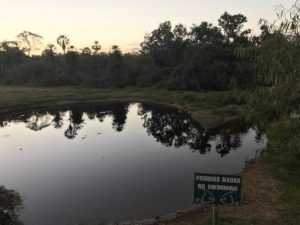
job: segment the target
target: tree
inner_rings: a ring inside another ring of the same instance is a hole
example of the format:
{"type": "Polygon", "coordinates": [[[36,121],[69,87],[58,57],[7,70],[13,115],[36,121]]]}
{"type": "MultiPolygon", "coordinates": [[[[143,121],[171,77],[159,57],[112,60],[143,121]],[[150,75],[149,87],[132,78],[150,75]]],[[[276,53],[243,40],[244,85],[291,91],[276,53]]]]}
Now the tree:
{"type": "Polygon", "coordinates": [[[17,38],[19,42],[20,46],[23,46],[23,51],[28,53],[27,54],[29,57],[31,52],[33,50],[38,50],[39,47],[37,46],[41,45],[41,41],[43,38],[43,37],[37,34],[33,33],[29,31],[24,31],[17,35],[17,38]]]}
{"type": "Polygon", "coordinates": [[[6,51],[12,48],[17,49],[19,49],[19,46],[17,41],[4,41],[0,43],[0,51],[6,51]]]}
{"type": "Polygon", "coordinates": [[[118,45],[113,45],[112,48],[113,52],[112,50],[112,55],[117,56],[119,57],[121,54],[122,53],[118,45]]]}
{"type": "MultiPolygon", "coordinates": [[[[288,191],[292,204],[299,203],[298,193],[292,190],[299,190],[300,186],[299,179],[293,179],[300,176],[300,147],[299,143],[300,131],[300,41],[299,31],[300,25],[300,4],[296,2],[291,9],[287,9],[282,6],[278,6],[277,11],[278,18],[275,22],[269,23],[263,20],[264,31],[255,47],[238,49],[238,52],[241,57],[247,57],[253,60],[256,70],[258,86],[249,99],[247,105],[243,111],[246,118],[267,132],[268,140],[268,148],[265,155],[276,167],[278,172],[279,178],[289,184],[288,191]]],[[[290,217],[285,220],[286,224],[295,224],[299,219],[299,213],[297,211],[289,213],[290,217]]]]}
{"type": "Polygon", "coordinates": [[[68,52],[74,52],[78,53],[78,51],[77,51],[75,46],[74,45],[70,45],[68,48],[68,52]]]}
{"type": "Polygon", "coordinates": [[[141,52],[144,54],[149,54],[153,60],[155,64],[161,67],[170,67],[177,63],[178,53],[177,48],[181,45],[185,35],[186,31],[184,25],[178,25],[175,29],[175,35],[173,32],[172,25],[170,21],[165,22],[160,24],[158,28],[152,31],[151,34],[147,34],[144,38],[144,42],[141,43],[141,52]],[[174,47],[175,37],[176,39],[176,48],[172,48],[174,47]],[[176,59],[174,59],[174,54],[175,56],[176,59]]]}
{"type": "Polygon", "coordinates": [[[255,46],[250,46],[246,48],[238,48],[236,51],[239,57],[251,59],[255,66],[256,70],[258,87],[256,91],[249,100],[245,115],[247,115],[248,119],[259,123],[263,127],[273,121],[283,118],[290,118],[294,115],[299,115],[300,105],[300,38],[299,34],[300,20],[300,5],[293,5],[292,9],[286,9],[281,6],[277,8],[278,19],[273,23],[269,23],[265,20],[261,21],[263,31],[255,46]]]}
{"type": "Polygon", "coordinates": [[[174,38],[169,50],[170,58],[170,63],[173,65],[177,65],[182,61],[184,56],[184,52],[187,46],[188,33],[187,29],[184,25],[180,24],[176,24],[173,30],[173,34],[174,38]]]}
{"type": "Polygon", "coordinates": [[[182,42],[187,38],[187,33],[188,35],[187,28],[182,24],[179,24],[175,25],[175,26],[173,30],[173,35],[175,40],[182,42]]]}
{"type": "Polygon", "coordinates": [[[69,45],[70,41],[68,37],[64,35],[60,35],[57,39],[57,43],[60,47],[61,46],[62,49],[64,54],[65,54],[67,46],[69,45]]]}
{"type": "Polygon", "coordinates": [[[53,61],[55,57],[55,53],[56,49],[54,44],[48,44],[46,49],[42,52],[42,56],[47,58],[53,61]]]}
{"type": "Polygon", "coordinates": [[[112,47],[112,51],[109,55],[108,73],[109,79],[109,83],[112,85],[110,86],[123,87],[124,85],[125,72],[124,69],[124,62],[122,53],[120,49],[117,45],[113,45],[112,47]]]}
{"type": "Polygon", "coordinates": [[[65,58],[66,68],[65,68],[68,75],[72,75],[74,76],[79,72],[77,71],[79,59],[79,54],[75,51],[74,46],[70,46],[70,50],[65,54],[65,58]]]}
{"type": "Polygon", "coordinates": [[[191,27],[191,31],[190,33],[192,41],[196,44],[209,45],[218,44],[223,42],[224,38],[224,37],[221,32],[220,28],[214,26],[210,23],[206,22],[203,22],[199,25],[195,25],[195,24],[191,27]]]}
{"type": "Polygon", "coordinates": [[[144,40],[145,41],[141,43],[142,51],[143,52],[147,53],[157,49],[161,49],[162,50],[168,48],[172,42],[174,37],[174,35],[172,31],[172,26],[170,21],[166,21],[166,22],[160,24],[157,30],[156,28],[149,36],[149,34],[145,36],[144,40]]]}
{"type": "MultiPolygon", "coordinates": [[[[223,30],[226,36],[228,41],[235,41],[236,39],[241,33],[242,28],[244,27],[244,23],[248,22],[247,21],[247,18],[243,15],[242,14],[230,15],[230,14],[226,12],[219,18],[218,23],[219,21],[219,26],[222,27],[223,30]]],[[[248,30],[244,32],[248,33],[250,31],[248,30]]],[[[242,34],[243,36],[244,34],[244,33],[242,34]]]]}
{"type": "Polygon", "coordinates": [[[82,52],[83,55],[91,55],[92,52],[90,48],[88,47],[84,47],[86,48],[83,48],[81,52],[82,52]]]}
{"type": "Polygon", "coordinates": [[[96,55],[100,52],[101,48],[101,46],[98,41],[94,41],[94,43],[92,47],[92,48],[94,51],[94,53],[92,54],[96,55]]]}
{"type": "Polygon", "coordinates": [[[18,42],[14,41],[4,41],[0,43],[0,76],[4,74],[5,70],[7,70],[7,69],[15,66],[20,63],[26,58],[23,51],[22,52],[19,48],[18,42]]]}

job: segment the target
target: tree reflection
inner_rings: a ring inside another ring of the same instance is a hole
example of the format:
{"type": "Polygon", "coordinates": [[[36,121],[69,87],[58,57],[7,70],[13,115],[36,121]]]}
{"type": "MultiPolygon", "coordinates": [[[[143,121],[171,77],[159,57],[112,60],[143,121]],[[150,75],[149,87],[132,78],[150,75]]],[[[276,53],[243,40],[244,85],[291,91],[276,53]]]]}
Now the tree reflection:
{"type": "Polygon", "coordinates": [[[86,106],[82,107],[82,111],[84,111],[89,119],[92,120],[96,118],[100,121],[98,122],[103,122],[104,120],[107,116],[111,116],[112,118],[112,127],[115,131],[119,132],[123,132],[126,123],[128,110],[129,106],[129,103],[125,103],[119,102],[121,103],[101,104],[102,105],[86,106]]]}
{"type": "Polygon", "coordinates": [[[36,115],[32,115],[28,120],[27,118],[27,124],[26,126],[30,129],[35,131],[39,131],[51,125],[52,123],[52,119],[50,114],[43,115],[37,114],[36,115]]]}
{"type": "Polygon", "coordinates": [[[57,112],[53,114],[53,118],[54,117],[52,121],[54,125],[54,127],[58,129],[62,128],[62,127],[64,123],[63,124],[63,119],[64,113],[58,112],[57,112]]]}
{"type": "Polygon", "coordinates": [[[187,145],[194,151],[199,151],[199,153],[204,154],[211,150],[211,146],[209,143],[210,138],[205,132],[203,128],[194,126],[191,120],[179,114],[175,111],[171,109],[159,110],[161,109],[151,107],[151,105],[145,105],[141,106],[139,110],[139,115],[141,115],[144,120],[143,126],[147,129],[147,134],[154,136],[157,141],[168,147],[173,146],[177,148],[182,146],[187,145]]]}
{"type": "Polygon", "coordinates": [[[6,120],[1,120],[0,123],[0,127],[6,127],[8,125],[8,121],[6,120]]]}
{"type": "Polygon", "coordinates": [[[231,150],[235,150],[241,146],[241,141],[240,136],[239,134],[235,134],[231,135],[230,133],[226,133],[226,131],[222,130],[220,136],[220,140],[218,144],[216,146],[216,151],[223,157],[228,154],[231,150]]]}
{"type": "Polygon", "coordinates": [[[223,157],[230,153],[231,150],[235,150],[241,147],[242,143],[242,139],[241,136],[249,131],[250,127],[249,124],[242,122],[242,123],[238,121],[232,121],[223,126],[222,126],[216,131],[215,132],[217,137],[218,137],[216,141],[216,151],[223,157]]]}
{"type": "Polygon", "coordinates": [[[112,105],[112,113],[113,119],[112,126],[115,131],[119,132],[123,131],[126,123],[128,110],[128,104],[126,103],[119,103],[121,104],[116,104],[112,105]]]}
{"type": "MultiPolygon", "coordinates": [[[[189,145],[194,153],[195,152],[197,151],[201,154],[205,154],[211,151],[212,146],[211,145],[209,142],[211,139],[211,138],[207,132],[203,131],[202,133],[201,131],[201,135],[194,135],[195,137],[194,141],[191,141],[189,144],[189,145]]],[[[196,132],[200,132],[198,131],[193,131],[196,132]]]]}
{"type": "Polygon", "coordinates": [[[106,104],[95,106],[85,106],[72,108],[69,112],[69,118],[70,124],[65,132],[65,136],[69,139],[73,139],[77,136],[78,132],[84,125],[84,120],[83,118],[84,112],[90,120],[97,118],[99,122],[103,122],[106,116],[113,116],[112,127],[115,131],[119,132],[123,131],[127,118],[128,109],[129,103],[116,103],[114,104],[106,104]]]}
{"type": "MultiPolygon", "coordinates": [[[[233,150],[240,148],[242,144],[242,136],[250,131],[251,126],[243,122],[236,121],[230,122],[218,128],[206,130],[191,120],[189,116],[177,112],[177,109],[163,107],[160,105],[139,103],[138,114],[143,120],[143,126],[146,130],[148,134],[152,136],[163,145],[169,147],[173,146],[177,148],[184,146],[189,146],[190,150],[201,154],[205,154],[214,150],[223,158],[233,150]]],[[[15,118],[5,119],[0,120],[0,126],[4,127],[8,125],[8,121],[24,122],[29,129],[39,131],[53,125],[54,128],[59,129],[64,127],[65,131],[64,134],[67,139],[75,139],[79,130],[83,128],[85,124],[85,118],[92,120],[97,119],[101,124],[107,116],[112,118],[112,128],[117,132],[123,132],[125,127],[130,104],[126,102],[120,102],[118,103],[108,103],[96,105],[84,105],[73,107],[68,111],[60,111],[56,110],[50,111],[28,113],[15,118]],[[69,124],[64,124],[67,119],[69,124]]],[[[263,140],[264,132],[256,130],[256,140],[259,141],[263,140]]]]}
{"type": "Polygon", "coordinates": [[[138,114],[141,116],[144,121],[143,126],[147,129],[147,133],[155,138],[159,142],[168,147],[174,146],[176,148],[188,145],[193,152],[198,152],[201,154],[205,154],[211,151],[212,147],[212,141],[216,141],[216,152],[220,154],[222,158],[232,150],[235,150],[241,147],[242,142],[241,135],[248,132],[250,126],[244,123],[232,122],[218,128],[205,131],[202,127],[197,126],[194,122],[183,115],[179,115],[176,110],[168,109],[162,110],[149,105],[145,104],[140,106],[138,114]]]}
{"type": "Polygon", "coordinates": [[[83,123],[84,121],[82,117],[83,117],[83,111],[78,107],[73,107],[69,112],[69,119],[70,123],[66,131],[65,132],[65,136],[69,139],[74,139],[77,135],[79,130],[83,127],[83,123]]]}

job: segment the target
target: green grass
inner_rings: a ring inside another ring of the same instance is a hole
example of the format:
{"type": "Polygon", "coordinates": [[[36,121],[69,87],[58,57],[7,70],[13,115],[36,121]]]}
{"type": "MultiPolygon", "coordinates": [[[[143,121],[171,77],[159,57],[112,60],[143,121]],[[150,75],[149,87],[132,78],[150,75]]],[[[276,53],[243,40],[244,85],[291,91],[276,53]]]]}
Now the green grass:
{"type": "Polygon", "coordinates": [[[300,170],[299,165],[297,169],[293,170],[289,170],[285,169],[277,164],[274,164],[274,161],[272,161],[272,157],[268,156],[266,163],[273,164],[273,168],[277,167],[274,169],[276,178],[280,181],[280,191],[281,189],[283,199],[281,200],[286,203],[286,207],[285,209],[281,214],[281,224],[288,225],[293,225],[300,224],[300,170]]]}
{"type": "Polygon", "coordinates": [[[282,224],[292,225],[296,224],[300,224],[300,154],[300,119],[287,119],[285,118],[270,125],[268,130],[269,144],[269,148],[265,155],[265,159],[266,163],[270,164],[274,169],[274,174],[281,184],[280,188],[283,194],[283,201],[287,203],[287,208],[283,211],[281,215],[282,219],[282,224]]]}
{"type": "Polygon", "coordinates": [[[98,101],[110,99],[145,99],[159,102],[179,105],[189,110],[202,110],[217,115],[225,116],[237,114],[237,110],[228,106],[234,104],[243,104],[248,92],[233,91],[229,92],[197,92],[193,91],[189,92],[185,91],[171,91],[155,89],[135,88],[113,89],[90,89],[75,87],[53,88],[41,88],[19,87],[14,87],[0,86],[0,112],[6,111],[10,112],[19,109],[26,109],[32,107],[39,107],[50,106],[59,103],[79,103],[89,101],[98,101]]]}

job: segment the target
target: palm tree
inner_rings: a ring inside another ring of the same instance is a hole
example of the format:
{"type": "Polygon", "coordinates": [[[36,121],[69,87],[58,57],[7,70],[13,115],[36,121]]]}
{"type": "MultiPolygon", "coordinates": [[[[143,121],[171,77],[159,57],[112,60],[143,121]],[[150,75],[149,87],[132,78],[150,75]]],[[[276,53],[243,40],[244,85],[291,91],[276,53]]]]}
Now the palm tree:
{"type": "Polygon", "coordinates": [[[94,49],[94,55],[97,55],[100,50],[101,50],[101,46],[98,41],[95,41],[93,46],[92,47],[93,51],[94,49]]]}
{"type": "Polygon", "coordinates": [[[62,49],[65,55],[65,53],[66,49],[70,42],[69,38],[68,37],[64,35],[60,35],[57,39],[57,43],[60,47],[61,46],[62,49]]]}

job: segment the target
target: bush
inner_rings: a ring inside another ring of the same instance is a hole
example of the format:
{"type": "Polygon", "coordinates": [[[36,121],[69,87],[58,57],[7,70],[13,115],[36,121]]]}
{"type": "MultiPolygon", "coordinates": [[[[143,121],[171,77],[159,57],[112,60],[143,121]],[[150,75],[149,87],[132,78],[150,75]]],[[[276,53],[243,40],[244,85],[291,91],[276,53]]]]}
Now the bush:
{"type": "Polygon", "coordinates": [[[7,225],[19,225],[23,224],[18,220],[18,214],[20,209],[21,209],[22,204],[22,200],[21,196],[18,193],[13,190],[9,190],[2,186],[0,186],[0,224],[7,225]]]}
{"type": "Polygon", "coordinates": [[[285,169],[290,170],[294,172],[299,171],[299,176],[300,174],[300,120],[296,119],[282,120],[274,123],[270,126],[268,130],[269,146],[269,153],[276,163],[277,163],[285,169]]]}
{"type": "Polygon", "coordinates": [[[42,61],[32,61],[26,63],[20,64],[9,70],[7,74],[4,78],[4,82],[5,84],[24,85],[24,84],[29,85],[39,85],[46,86],[52,80],[55,73],[56,72],[54,67],[50,64],[46,63],[42,61]]]}

